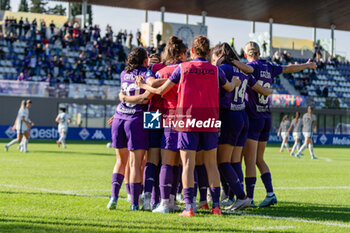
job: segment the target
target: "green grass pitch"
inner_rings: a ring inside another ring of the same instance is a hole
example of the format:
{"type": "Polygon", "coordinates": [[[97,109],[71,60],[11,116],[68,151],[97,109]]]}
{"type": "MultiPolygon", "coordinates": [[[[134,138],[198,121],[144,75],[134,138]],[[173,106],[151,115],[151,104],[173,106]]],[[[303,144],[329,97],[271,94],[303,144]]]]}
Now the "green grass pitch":
{"type": "MultiPolygon", "coordinates": [[[[3,139],[0,143],[1,148],[0,157],[0,232],[187,232],[231,232],[235,231],[242,232],[350,232],[350,149],[345,147],[315,147],[315,153],[320,159],[311,161],[308,150],[304,151],[305,155],[299,160],[284,153],[280,153],[278,147],[268,146],[266,153],[266,159],[272,171],[273,183],[278,200],[278,205],[263,209],[247,209],[236,214],[217,216],[213,216],[203,210],[193,218],[183,218],[174,213],[165,215],[142,211],[134,212],[129,211],[130,205],[125,200],[126,194],[124,185],[121,192],[117,210],[113,211],[106,210],[106,206],[110,192],[111,174],[115,161],[114,150],[106,148],[106,143],[90,142],[84,144],[69,142],[66,150],[58,149],[55,142],[47,142],[37,143],[31,140],[29,147],[30,153],[24,154],[19,152],[14,145],[6,154],[3,149],[5,143],[3,139]]],[[[260,179],[258,178],[255,194],[255,203],[259,203],[265,197],[265,191],[260,179]]]]}

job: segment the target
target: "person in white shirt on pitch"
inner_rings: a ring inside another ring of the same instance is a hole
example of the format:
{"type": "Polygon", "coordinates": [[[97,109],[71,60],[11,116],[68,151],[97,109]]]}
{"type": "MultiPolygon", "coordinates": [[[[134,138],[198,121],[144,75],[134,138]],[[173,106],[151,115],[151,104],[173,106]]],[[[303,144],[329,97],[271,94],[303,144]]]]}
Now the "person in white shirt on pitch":
{"type": "Polygon", "coordinates": [[[277,136],[281,136],[283,140],[282,141],[281,145],[280,152],[283,152],[284,147],[286,147],[287,151],[290,152],[289,146],[288,143],[288,138],[289,134],[288,130],[290,126],[290,122],[289,117],[290,116],[286,115],[282,118],[282,120],[280,124],[280,128],[279,128],[277,136]]]}
{"type": "Polygon", "coordinates": [[[312,107],[310,105],[308,108],[308,112],[304,114],[302,119],[303,121],[303,126],[302,131],[305,139],[304,143],[300,149],[295,156],[298,158],[300,158],[301,154],[308,146],[310,154],[311,155],[311,159],[317,159],[313,152],[313,142],[312,140],[313,132],[316,132],[317,122],[316,115],[312,113],[313,111],[312,107]]]}
{"type": "Polygon", "coordinates": [[[17,131],[17,138],[12,140],[11,142],[6,145],[5,146],[5,151],[8,151],[8,148],[18,142],[20,142],[20,144],[19,148],[21,152],[28,152],[27,150],[27,146],[30,135],[30,128],[35,124],[30,120],[29,119],[29,110],[28,110],[31,106],[31,102],[30,100],[24,101],[26,100],[22,100],[20,108],[18,112],[16,120],[12,128],[12,129],[17,131]]]}
{"type": "Polygon", "coordinates": [[[61,143],[64,149],[65,147],[66,149],[65,140],[67,135],[68,129],[68,125],[71,121],[71,119],[70,115],[66,113],[66,109],[64,108],[60,108],[61,111],[56,118],[56,122],[58,123],[58,130],[60,137],[56,142],[59,148],[61,143]]]}
{"type": "Polygon", "coordinates": [[[294,144],[290,155],[293,156],[295,151],[299,151],[300,150],[300,146],[302,131],[302,125],[303,121],[300,116],[300,112],[296,112],[295,117],[292,121],[290,126],[288,130],[288,132],[293,132],[293,137],[295,142],[294,144]]]}

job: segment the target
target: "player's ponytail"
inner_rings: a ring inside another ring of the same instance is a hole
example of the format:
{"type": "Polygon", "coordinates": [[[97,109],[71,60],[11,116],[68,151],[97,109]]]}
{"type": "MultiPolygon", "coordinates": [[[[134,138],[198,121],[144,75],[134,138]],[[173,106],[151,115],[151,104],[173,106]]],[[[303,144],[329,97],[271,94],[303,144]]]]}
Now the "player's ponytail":
{"type": "Polygon", "coordinates": [[[186,53],[187,49],[187,46],[183,43],[182,39],[179,38],[175,36],[171,36],[173,37],[170,37],[164,49],[164,51],[162,55],[162,62],[166,65],[174,64],[175,63],[179,61],[181,54],[186,53]]]}
{"type": "Polygon", "coordinates": [[[132,50],[127,59],[127,63],[125,69],[127,73],[128,73],[135,69],[139,69],[143,64],[145,59],[147,59],[147,53],[145,49],[140,47],[138,47],[133,49],[132,50]]]}
{"type": "Polygon", "coordinates": [[[258,58],[260,55],[260,50],[259,45],[255,42],[251,41],[249,42],[245,45],[244,51],[245,53],[248,57],[258,58]]]}
{"type": "Polygon", "coordinates": [[[25,109],[26,105],[26,100],[22,100],[21,102],[20,109],[21,110],[25,109]]]}
{"type": "Polygon", "coordinates": [[[192,48],[195,55],[201,57],[207,57],[208,53],[209,55],[210,47],[210,42],[208,38],[205,36],[201,35],[196,37],[195,38],[193,42],[192,47],[192,48]]]}
{"type": "Polygon", "coordinates": [[[233,48],[227,43],[221,43],[223,44],[218,44],[212,49],[212,53],[210,54],[213,54],[219,58],[224,56],[224,60],[222,62],[222,64],[232,64],[234,60],[239,60],[239,58],[237,54],[233,48]]]}

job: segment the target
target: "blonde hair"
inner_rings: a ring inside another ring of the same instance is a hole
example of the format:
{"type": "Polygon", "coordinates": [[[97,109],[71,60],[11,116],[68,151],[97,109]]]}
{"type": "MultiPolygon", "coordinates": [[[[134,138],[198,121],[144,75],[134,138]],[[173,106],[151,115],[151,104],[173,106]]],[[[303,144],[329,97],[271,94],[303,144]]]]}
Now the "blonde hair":
{"type": "Polygon", "coordinates": [[[22,100],[20,106],[20,110],[22,110],[26,108],[26,100],[22,100]]]}
{"type": "Polygon", "coordinates": [[[259,57],[260,51],[259,45],[255,42],[252,41],[248,42],[245,46],[244,51],[247,56],[252,57],[259,57]]]}

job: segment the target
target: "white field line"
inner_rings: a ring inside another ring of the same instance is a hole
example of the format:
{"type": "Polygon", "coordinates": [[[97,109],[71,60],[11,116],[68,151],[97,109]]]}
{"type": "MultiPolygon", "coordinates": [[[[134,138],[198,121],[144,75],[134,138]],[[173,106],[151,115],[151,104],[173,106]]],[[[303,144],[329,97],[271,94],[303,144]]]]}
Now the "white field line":
{"type": "Polygon", "coordinates": [[[318,157],[318,158],[326,161],[327,162],[332,162],[333,160],[329,158],[323,157],[318,157]]]}
{"type": "MultiPolygon", "coordinates": [[[[341,227],[350,228],[350,224],[343,224],[326,221],[322,221],[310,220],[296,218],[290,217],[282,217],[265,215],[253,214],[238,212],[237,213],[238,215],[242,215],[253,216],[264,218],[279,220],[284,220],[298,222],[312,223],[331,226],[336,226],[341,227]]],[[[19,189],[24,189],[40,191],[59,194],[65,194],[78,196],[95,197],[104,198],[108,198],[106,197],[108,196],[77,193],[73,192],[75,191],[68,190],[60,191],[42,188],[29,187],[5,184],[0,184],[0,186],[19,189]]],[[[125,200],[125,198],[124,198],[120,198],[118,199],[125,200]]],[[[299,187],[302,188],[304,187],[299,187]]]]}
{"type": "Polygon", "coordinates": [[[294,226],[272,226],[270,227],[256,227],[250,229],[252,230],[281,230],[295,228],[294,226]]]}
{"type": "MultiPolygon", "coordinates": [[[[314,190],[320,189],[318,190],[327,189],[350,189],[350,186],[317,186],[319,187],[315,186],[317,187],[273,187],[273,189],[278,190],[312,190],[316,189],[314,190]]],[[[260,187],[258,187],[254,189],[262,190],[266,188],[260,187]]]]}
{"type": "Polygon", "coordinates": [[[281,217],[277,216],[261,215],[257,214],[241,213],[241,215],[254,216],[258,217],[271,219],[278,220],[284,220],[297,222],[310,223],[318,224],[323,225],[332,226],[336,226],[341,227],[350,228],[350,224],[344,224],[332,222],[327,221],[323,221],[311,220],[297,218],[291,217],[281,217]]]}
{"type": "Polygon", "coordinates": [[[55,190],[43,188],[39,188],[23,186],[14,185],[6,184],[0,184],[0,186],[12,188],[19,189],[23,189],[39,191],[51,193],[58,194],[64,194],[78,196],[95,197],[101,197],[105,198],[108,196],[102,195],[96,195],[85,193],[77,193],[76,191],[72,190],[55,190]]]}

